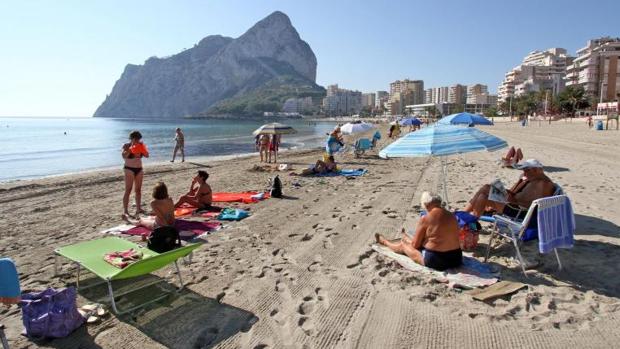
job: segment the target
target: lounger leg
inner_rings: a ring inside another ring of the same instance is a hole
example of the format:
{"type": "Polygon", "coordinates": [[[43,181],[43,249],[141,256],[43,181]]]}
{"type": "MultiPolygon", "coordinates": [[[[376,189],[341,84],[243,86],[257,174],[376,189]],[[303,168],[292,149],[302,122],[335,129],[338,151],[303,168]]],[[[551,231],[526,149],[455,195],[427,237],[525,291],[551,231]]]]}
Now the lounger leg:
{"type": "Polygon", "coordinates": [[[79,284],[80,278],[81,266],[78,262],[77,265],[77,273],[76,286],[76,290],[79,290],[79,284]]]}
{"type": "Polygon", "coordinates": [[[4,325],[0,325],[0,342],[2,343],[3,349],[10,349],[7,338],[6,337],[4,331],[4,325]]]}
{"type": "Polygon", "coordinates": [[[111,280],[106,280],[108,285],[109,294],[111,302],[111,303],[113,309],[116,314],[120,314],[120,313],[117,308],[116,305],[114,297],[113,290],[111,282],[111,280]]]}
{"type": "Polygon", "coordinates": [[[496,231],[494,230],[491,235],[487,248],[484,261],[486,263],[489,257],[491,248],[492,248],[492,244],[494,240],[496,233],[496,231]]]}
{"type": "Polygon", "coordinates": [[[525,263],[519,249],[518,244],[518,238],[513,237],[511,240],[513,241],[516,251],[517,256],[522,270],[524,275],[527,277],[526,271],[525,268],[525,263]]]}
{"type": "Polygon", "coordinates": [[[184,288],[183,280],[182,280],[180,268],[179,267],[177,261],[174,262],[176,268],[178,277],[180,284],[180,286],[179,291],[184,288]]]}
{"type": "Polygon", "coordinates": [[[560,271],[562,270],[562,266],[557,249],[554,248],[555,255],[558,263],[558,270],[560,271]]]}

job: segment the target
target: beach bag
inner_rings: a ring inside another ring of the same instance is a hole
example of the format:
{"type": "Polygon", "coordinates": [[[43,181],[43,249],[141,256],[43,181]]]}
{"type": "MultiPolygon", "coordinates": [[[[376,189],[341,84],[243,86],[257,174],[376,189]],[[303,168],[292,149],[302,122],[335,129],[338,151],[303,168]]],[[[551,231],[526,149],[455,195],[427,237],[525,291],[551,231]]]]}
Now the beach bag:
{"type": "Polygon", "coordinates": [[[455,214],[459,228],[459,239],[461,250],[466,251],[472,251],[476,249],[478,245],[479,234],[481,227],[476,216],[474,216],[467,212],[461,211],[456,211],[455,214]]]}
{"type": "Polygon", "coordinates": [[[85,318],[79,313],[76,304],[76,291],[74,287],[70,287],[62,289],[57,289],[49,288],[41,292],[24,293],[20,302],[20,306],[22,311],[22,319],[25,329],[25,333],[28,337],[40,339],[45,338],[62,338],[67,336],[85,322],[85,318]]]}
{"type": "Polygon", "coordinates": [[[177,229],[173,227],[169,226],[162,226],[164,227],[159,227],[153,230],[148,240],[147,245],[148,249],[158,253],[164,253],[172,250],[181,246],[181,242],[179,233],[177,229]]]}
{"type": "Polygon", "coordinates": [[[281,181],[277,175],[272,179],[271,183],[271,187],[270,196],[273,197],[278,198],[282,198],[282,185],[281,181]]]}

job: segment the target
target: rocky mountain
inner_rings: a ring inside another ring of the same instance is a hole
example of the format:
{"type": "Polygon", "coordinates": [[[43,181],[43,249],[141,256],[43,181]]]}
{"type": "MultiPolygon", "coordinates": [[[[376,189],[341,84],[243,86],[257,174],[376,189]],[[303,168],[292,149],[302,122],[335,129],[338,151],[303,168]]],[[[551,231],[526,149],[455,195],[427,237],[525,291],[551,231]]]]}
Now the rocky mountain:
{"type": "Polygon", "coordinates": [[[286,98],[324,95],[324,89],[315,83],[317,60],[309,45],[301,39],[298,33],[284,13],[276,11],[256,24],[241,36],[235,39],[217,35],[204,38],[192,48],[166,58],[151,57],[142,65],[128,64],[108,96],[95,112],[94,117],[159,118],[172,118],[185,116],[234,113],[239,114],[253,114],[278,110],[286,98]]]}

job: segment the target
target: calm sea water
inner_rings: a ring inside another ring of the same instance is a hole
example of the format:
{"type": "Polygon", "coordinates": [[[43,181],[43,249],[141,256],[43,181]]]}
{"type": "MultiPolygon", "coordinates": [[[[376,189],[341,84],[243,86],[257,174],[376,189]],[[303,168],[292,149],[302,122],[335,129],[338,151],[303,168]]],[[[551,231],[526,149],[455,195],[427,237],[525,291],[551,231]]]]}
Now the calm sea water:
{"type": "MultiPolygon", "coordinates": [[[[126,142],[130,131],[138,130],[142,133],[144,143],[148,146],[151,157],[143,163],[170,160],[174,144],[175,127],[181,127],[185,135],[186,162],[193,156],[215,156],[250,153],[254,151],[254,139],[251,132],[263,124],[274,120],[226,120],[222,119],[161,121],[89,118],[0,118],[0,181],[37,178],[45,176],[77,172],[83,170],[123,166],[120,151],[122,144],[126,142]]],[[[333,123],[325,122],[311,122],[295,119],[280,121],[295,128],[299,133],[282,137],[282,148],[298,148],[318,146],[325,140],[325,133],[333,129],[333,123]]]]}

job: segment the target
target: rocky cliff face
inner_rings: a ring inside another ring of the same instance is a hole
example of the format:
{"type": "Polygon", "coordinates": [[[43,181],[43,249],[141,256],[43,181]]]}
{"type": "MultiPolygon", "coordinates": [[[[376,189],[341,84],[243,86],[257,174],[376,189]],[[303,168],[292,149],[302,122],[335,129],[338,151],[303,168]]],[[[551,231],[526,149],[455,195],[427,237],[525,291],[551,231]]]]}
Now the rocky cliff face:
{"type": "Polygon", "coordinates": [[[322,88],[315,84],[317,63],[316,58],[309,45],[302,40],[286,15],[281,12],[275,12],[256,24],[240,37],[236,39],[219,36],[210,36],[205,38],[192,48],[166,58],[151,57],[142,65],[128,64],[120,78],[115,84],[110,94],[96,111],[95,117],[167,118],[209,113],[222,100],[230,101],[248,95],[269,83],[271,85],[285,77],[288,84],[298,84],[306,91],[322,91],[322,88]]]}

